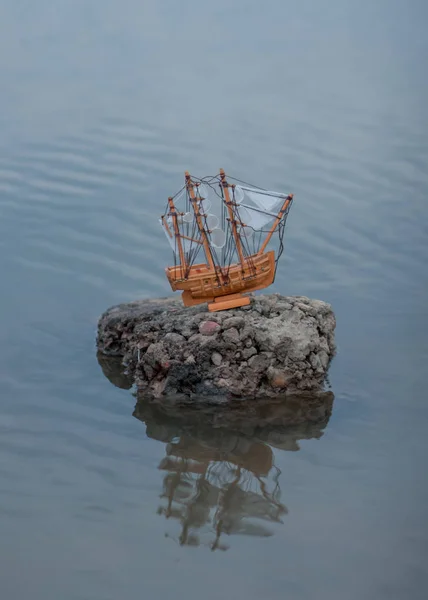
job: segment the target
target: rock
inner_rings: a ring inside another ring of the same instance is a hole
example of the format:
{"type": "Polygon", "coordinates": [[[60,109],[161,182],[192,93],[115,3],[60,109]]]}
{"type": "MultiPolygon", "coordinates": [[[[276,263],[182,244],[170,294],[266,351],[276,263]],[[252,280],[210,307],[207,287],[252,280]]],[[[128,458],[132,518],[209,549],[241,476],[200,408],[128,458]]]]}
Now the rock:
{"type": "Polygon", "coordinates": [[[213,352],[213,354],[211,355],[211,359],[212,363],[216,366],[219,366],[222,362],[222,356],[221,354],[217,352],[213,352]]]}
{"type": "Polygon", "coordinates": [[[219,324],[213,321],[203,321],[199,326],[199,330],[200,334],[206,336],[210,336],[217,332],[220,328],[219,324]]]}
{"type": "Polygon", "coordinates": [[[224,331],[222,335],[223,339],[225,342],[229,342],[236,345],[240,343],[240,338],[238,330],[234,327],[232,327],[224,331]]]}
{"type": "Polygon", "coordinates": [[[185,341],[185,337],[182,335],[173,332],[169,333],[168,333],[164,336],[164,340],[170,343],[181,344],[185,341]]]}
{"type": "Polygon", "coordinates": [[[286,388],[289,382],[289,378],[285,372],[273,367],[269,367],[267,374],[271,385],[275,388],[286,388]]]}
{"type": "Polygon", "coordinates": [[[232,397],[278,397],[285,394],[322,391],[328,369],[335,352],[334,334],[336,323],[331,306],[324,302],[303,297],[283,297],[277,294],[252,296],[248,307],[209,313],[205,304],[184,308],[180,298],[139,301],[112,307],[101,316],[98,324],[97,345],[99,353],[106,356],[119,356],[126,367],[127,373],[141,393],[158,398],[177,395],[194,399],[228,395],[232,397]]]}
{"type": "Polygon", "coordinates": [[[253,356],[248,360],[248,364],[255,372],[260,373],[266,372],[270,364],[269,358],[266,353],[262,353],[257,355],[257,354],[253,356]]]}
{"type": "Polygon", "coordinates": [[[327,352],[323,349],[318,353],[318,355],[320,359],[322,369],[327,369],[329,361],[329,357],[327,352]]]}
{"type": "Polygon", "coordinates": [[[224,320],[222,324],[223,331],[231,328],[240,329],[244,327],[245,323],[245,319],[242,317],[236,316],[238,317],[230,317],[224,320]]]}
{"type": "Polygon", "coordinates": [[[321,362],[318,354],[312,354],[310,356],[310,363],[312,367],[312,368],[316,370],[319,367],[321,367],[321,362]]]}
{"type": "Polygon", "coordinates": [[[248,359],[258,353],[254,347],[247,348],[247,347],[243,349],[242,354],[244,360],[248,360],[248,359]]]}

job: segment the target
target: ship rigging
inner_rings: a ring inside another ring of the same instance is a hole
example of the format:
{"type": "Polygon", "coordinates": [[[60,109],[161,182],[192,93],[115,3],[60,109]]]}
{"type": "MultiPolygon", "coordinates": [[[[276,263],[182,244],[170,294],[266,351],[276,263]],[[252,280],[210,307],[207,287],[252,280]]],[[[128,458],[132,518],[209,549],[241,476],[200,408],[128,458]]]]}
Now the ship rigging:
{"type": "Polygon", "coordinates": [[[229,183],[222,168],[219,174],[211,177],[197,178],[186,172],[184,185],[175,196],[169,197],[165,213],[161,216],[160,221],[174,254],[174,265],[166,268],[166,275],[173,290],[181,290],[184,306],[190,306],[206,302],[210,311],[214,311],[248,305],[250,300],[246,293],[265,288],[273,283],[279,258],[283,249],[283,239],[286,220],[293,200],[293,195],[269,191],[229,178],[239,183],[229,183]],[[266,250],[274,234],[279,238],[279,246],[276,258],[274,250],[266,250]]]}

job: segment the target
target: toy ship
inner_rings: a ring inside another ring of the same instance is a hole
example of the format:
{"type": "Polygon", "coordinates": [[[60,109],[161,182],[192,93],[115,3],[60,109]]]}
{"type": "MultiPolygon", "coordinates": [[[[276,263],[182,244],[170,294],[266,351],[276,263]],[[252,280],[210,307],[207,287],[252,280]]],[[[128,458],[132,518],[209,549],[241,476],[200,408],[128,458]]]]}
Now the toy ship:
{"type": "Polygon", "coordinates": [[[167,208],[160,221],[174,254],[174,265],[165,268],[172,290],[182,290],[182,299],[185,307],[207,302],[209,311],[216,311],[248,305],[250,301],[247,293],[266,288],[274,282],[278,260],[282,252],[285,223],[293,200],[293,195],[273,192],[241,183],[229,183],[222,168],[218,175],[199,179],[185,172],[185,184],[174,197],[169,197],[167,208]],[[276,258],[274,250],[266,250],[274,234],[278,235],[279,247],[276,258]]]}

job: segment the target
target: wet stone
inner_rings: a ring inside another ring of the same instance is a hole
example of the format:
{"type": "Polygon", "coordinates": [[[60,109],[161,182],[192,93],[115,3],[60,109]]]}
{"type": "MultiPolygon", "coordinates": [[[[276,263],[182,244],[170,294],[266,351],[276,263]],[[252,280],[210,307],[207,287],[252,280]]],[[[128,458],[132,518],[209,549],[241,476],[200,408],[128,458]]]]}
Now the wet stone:
{"type": "Polygon", "coordinates": [[[176,396],[199,402],[206,396],[257,397],[279,397],[285,394],[319,391],[323,389],[331,360],[335,353],[334,337],[336,322],[331,306],[325,302],[304,297],[283,297],[278,294],[252,296],[250,306],[213,313],[208,312],[206,304],[185,308],[178,297],[153,300],[143,300],[113,307],[101,316],[98,323],[97,346],[99,354],[119,357],[140,393],[157,398],[176,396]]]}

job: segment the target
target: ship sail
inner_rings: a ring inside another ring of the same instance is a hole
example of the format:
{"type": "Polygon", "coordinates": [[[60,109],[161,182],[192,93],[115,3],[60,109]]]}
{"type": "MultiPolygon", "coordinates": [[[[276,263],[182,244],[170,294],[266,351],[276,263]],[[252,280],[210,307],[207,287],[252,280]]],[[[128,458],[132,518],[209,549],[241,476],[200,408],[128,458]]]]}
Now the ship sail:
{"type": "Polygon", "coordinates": [[[201,249],[208,263],[213,260],[212,253],[222,249],[226,243],[226,235],[222,215],[222,203],[219,197],[212,194],[209,186],[203,184],[196,186],[193,201],[187,189],[182,189],[173,199],[174,210],[170,210],[159,219],[170,246],[177,260],[181,260],[179,250],[181,246],[187,267],[191,266],[195,261],[201,249]]]}
{"type": "MultiPolygon", "coordinates": [[[[170,215],[166,217],[162,218],[159,221],[164,231],[170,245],[174,253],[178,253],[177,243],[176,238],[174,231],[174,224],[173,219],[170,215]]],[[[183,232],[181,240],[183,249],[186,254],[190,253],[196,244],[202,243],[197,239],[189,239],[183,232]]],[[[179,218],[178,216],[178,224],[181,231],[185,229],[184,225],[189,222],[179,218]]]]}
{"type": "Polygon", "coordinates": [[[160,224],[162,227],[170,245],[174,253],[179,257],[179,245],[181,246],[186,258],[186,262],[192,261],[192,256],[197,254],[202,242],[200,233],[195,225],[194,218],[194,214],[189,205],[185,189],[182,189],[173,200],[173,204],[174,210],[170,210],[159,219],[160,224]]]}
{"type": "MultiPolygon", "coordinates": [[[[178,236],[188,264],[192,264],[201,247],[208,261],[212,253],[224,248],[227,243],[230,223],[226,217],[224,201],[218,193],[214,191],[212,186],[203,183],[195,186],[194,204],[189,196],[188,191],[184,188],[174,197],[174,205],[178,214],[167,213],[159,220],[174,254],[178,255],[178,236]],[[204,244],[204,236],[207,244],[204,244]],[[200,220],[198,225],[198,216],[200,220]]],[[[279,192],[269,191],[242,185],[231,186],[230,198],[232,206],[232,212],[237,224],[237,232],[244,240],[252,237],[254,232],[260,232],[266,230],[277,217],[288,195],[279,192]]],[[[236,257],[236,248],[232,244],[231,250],[236,257]]]]}
{"type": "Polygon", "coordinates": [[[277,216],[287,198],[287,195],[279,193],[241,186],[235,186],[235,200],[236,206],[234,208],[237,220],[241,222],[243,235],[249,237],[248,227],[256,231],[260,231],[267,227],[277,216]]]}

